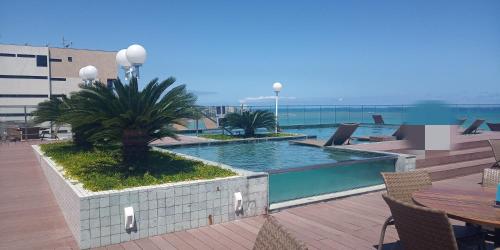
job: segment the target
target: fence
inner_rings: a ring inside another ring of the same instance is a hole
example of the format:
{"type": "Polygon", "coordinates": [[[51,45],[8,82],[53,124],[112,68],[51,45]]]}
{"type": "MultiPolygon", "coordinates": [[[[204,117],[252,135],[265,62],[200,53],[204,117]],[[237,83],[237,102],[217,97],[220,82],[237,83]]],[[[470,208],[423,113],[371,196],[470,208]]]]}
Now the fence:
{"type": "MultiPolygon", "coordinates": [[[[279,122],[281,126],[309,125],[327,125],[350,122],[363,123],[373,123],[372,115],[377,114],[381,114],[386,124],[401,124],[406,120],[407,112],[411,105],[281,105],[278,110],[279,118],[279,122]]],[[[500,104],[451,104],[451,108],[456,118],[467,118],[465,125],[472,123],[476,119],[480,118],[490,122],[500,122],[500,104]]],[[[225,106],[226,113],[235,112],[240,112],[242,109],[247,110],[267,110],[275,113],[275,105],[268,105],[264,106],[225,106]]],[[[209,116],[215,117],[217,112],[217,107],[213,106],[205,106],[204,109],[209,116]]]]}
{"type": "MultiPolygon", "coordinates": [[[[405,119],[409,105],[279,105],[279,122],[281,126],[308,125],[327,125],[350,122],[365,123],[373,123],[372,114],[381,114],[386,124],[401,124],[405,119]]],[[[500,104],[452,104],[451,107],[457,118],[467,118],[465,125],[472,123],[477,118],[484,119],[489,122],[500,122],[500,104]]],[[[30,113],[36,109],[36,106],[0,106],[0,133],[7,127],[14,125],[25,125],[30,123],[32,118],[30,113]]],[[[262,105],[258,106],[224,106],[223,110],[219,106],[219,113],[225,111],[226,113],[239,112],[243,109],[246,110],[267,110],[272,112],[276,111],[274,105],[262,105]]],[[[216,118],[218,111],[216,106],[202,106],[201,108],[208,117],[216,118]]],[[[195,126],[193,122],[189,127],[193,129],[195,126]]]]}

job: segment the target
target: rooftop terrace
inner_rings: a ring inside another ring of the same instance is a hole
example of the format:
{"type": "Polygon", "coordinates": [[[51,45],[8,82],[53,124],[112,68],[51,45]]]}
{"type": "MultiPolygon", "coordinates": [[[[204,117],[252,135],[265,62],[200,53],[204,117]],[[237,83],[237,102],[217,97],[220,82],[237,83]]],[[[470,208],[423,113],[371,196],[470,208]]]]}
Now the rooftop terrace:
{"type": "MultiPolygon", "coordinates": [[[[0,200],[0,215],[3,219],[4,228],[0,230],[0,249],[77,249],[77,245],[68,228],[46,180],[31,149],[30,145],[38,142],[19,142],[0,145],[0,200]]],[[[381,198],[381,191],[276,211],[271,213],[299,239],[303,241],[312,249],[375,249],[382,224],[389,214],[389,210],[381,198]]],[[[260,216],[195,229],[141,239],[107,247],[104,249],[251,249],[257,233],[265,218],[260,216]]],[[[468,154],[477,151],[486,151],[484,140],[493,136],[487,134],[477,137],[465,137],[460,150],[447,153],[442,157],[418,156],[418,159],[442,159],[428,164],[445,169],[447,155],[468,154]]],[[[466,176],[447,179],[458,174],[446,174],[437,177],[444,180],[436,181],[434,185],[476,185],[480,180],[480,174],[471,174],[480,172],[481,167],[472,167],[459,173],[466,176]]],[[[393,227],[388,230],[384,249],[397,249],[397,233],[393,227]]],[[[454,165],[470,165],[470,158],[464,157],[454,165]]],[[[402,150],[402,147],[385,148],[388,144],[379,144],[378,149],[402,150]]],[[[491,156],[484,152],[484,165],[489,164],[491,156]]],[[[433,167],[421,161],[421,166],[433,167]]],[[[378,147],[374,145],[360,147],[378,147]]],[[[452,173],[458,170],[448,171],[452,173]]],[[[432,156],[443,156],[438,154],[432,156]]]]}

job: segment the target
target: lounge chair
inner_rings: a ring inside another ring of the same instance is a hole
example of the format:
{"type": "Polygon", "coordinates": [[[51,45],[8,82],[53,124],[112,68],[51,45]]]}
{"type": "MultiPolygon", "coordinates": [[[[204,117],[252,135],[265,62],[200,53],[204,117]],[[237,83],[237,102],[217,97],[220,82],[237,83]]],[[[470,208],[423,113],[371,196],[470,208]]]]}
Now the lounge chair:
{"type": "Polygon", "coordinates": [[[492,166],[500,167],[500,139],[490,139],[488,141],[492,149],[494,157],[496,161],[496,163],[492,166]]]}
{"type": "Polygon", "coordinates": [[[407,125],[403,125],[405,124],[401,125],[400,125],[398,129],[391,135],[397,139],[395,140],[400,140],[405,139],[406,136],[405,131],[407,127],[407,125]]]}
{"type": "Polygon", "coordinates": [[[385,123],[383,119],[382,115],[372,115],[372,117],[374,121],[375,124],[378,125],[384,125],[385,123]]]}
{"type": "Polygon", "coordinates": [[[391,211],[402,247],[406,250],[419,250],[423,249],[430,250],[439,250],[443,249],[452,250],[459,250],[459,245],[466,247],[474,246],[480,249],[485,249],[484,238],[478,232],[476,228],[472,227],[465,228],[470,236],[464,237],[457,240],[454,229],[448,218],[447,214],[443,211],[424,207],[398,200],[389,195],[383,194],[383,198],[388,205],[391,211]]]}
{"type": "Polygon", "coordinates": [[[7,141],[21,141],[22,137],[22,133],[21,132],[18,128],[15,128],[11,127],[6,129],[7,135],[6,137],[7,141]]]}
{"type": "Polygon", "coordinates": [[[500,131],[500,123],[486,123],[490,130],[493,131],[500,131]]]}
{"type": "MultiPolygon", "coordinates": [[[[418,171],[404,172],[399,173],[385,172],[381,173],[387,190],[387,194],[392,197],[401,201],[408,203],[413,203],[412,194],[417,191],[432,185],[431,177],[430,177],[429,173],[424,170],[416,170],[418,171]]],[[[389,216],[383,224],[378,245],[378,249],[381,250],[383,245],[386,230],[388,225],[394,225],[394,220],[392,216],[389,216]]]]}
{"type": "Polygon", "coordinates": [[[352,137],[352,139],[354,139],[358,141],[369,142],[380,142],[387,141],[400,140],[405,139],[404,128],[405,130],[406,125],[400,125],[396,131],[390,136],[385,135],[375,136],[362,136],[352,137]]]}
{"type": "Polygon", "coordinates": [[[278,249],[303,250],[307,248],[303,243],[296,239],[272,216],[268,216],[266,220],[259,231],[255,242],[253,248],[255,250],[271,250],[278,249]]]}
{"type": "Polygon", "coordinates": [[[326,142],[321,140],[312,139],[298,140],[289,141],[289,143],[294,144],[309,146],[319,147],[323,147],[335,145],[340,145],[349,144],[350,140],[354,138],[352,135],[355,131],[359,125],[358,123],[346,123],[340,125],[335,132],[326,142]]]}
{"type": "Polygon", "coordinates": [[[332,136],[325,142],[323,146],[341,145],[348,144],[350,140],[352,135],[359,126],[359,124],[357,123],[344,123],[346,124],[341,124],[332,136]]]}
{"type": "Polygon", "coordinates": [[[485,120],[481,119],[476,119],[471,125],[462,132],[462,134],[466,135],[469,134],[473,134],[477,133],[478,128],[483,124],[485,120]]]}

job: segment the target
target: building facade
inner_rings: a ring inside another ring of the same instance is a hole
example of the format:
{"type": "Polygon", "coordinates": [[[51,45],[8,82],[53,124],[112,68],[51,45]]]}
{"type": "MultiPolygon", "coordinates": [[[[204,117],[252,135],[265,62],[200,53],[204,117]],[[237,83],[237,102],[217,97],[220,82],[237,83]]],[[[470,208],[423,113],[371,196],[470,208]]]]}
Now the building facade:
{"type": "Polygon", "coordinates": [[[82,81],[79,77],[79,70],[83,67],[89,65],[95,66],[98,70],[98,80],[106,84],[117,78],[118,70],[115,60],[116,51],[104,51],[68,48],[56,48],[0,44],[0,106],[26,106],[36,105],[52,96],[56,96],[69,95],[71,92],[78,91],[79,85],[82,81]]]}

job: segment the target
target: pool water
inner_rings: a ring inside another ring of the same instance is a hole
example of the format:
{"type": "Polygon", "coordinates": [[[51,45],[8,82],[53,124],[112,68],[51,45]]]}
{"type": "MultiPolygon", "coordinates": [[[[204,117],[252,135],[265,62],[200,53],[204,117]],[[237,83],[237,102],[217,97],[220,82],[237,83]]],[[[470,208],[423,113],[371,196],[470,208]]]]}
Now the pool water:
{"type": "Polygon", "coordinates": [[[232,143],[206,146],[189,146],[185,147],[171,148],[172,151],[189,155],[216,162],[251,171],[260,172],[266,172],[272,170],[292,168],[313,165],[329,163],[335,163],[350,160],[360,160],[380,156],[383,154],[369,153],[355,153],[330,149],[324,149],[315,147],[303,146],[291,144],[287,141],[267,141],[265,142],[232,143]]]}
{"type": "Polygon", "coordinates": [[[174,147],[168,149],[177,152],[251,171],[269,173],[269,195],[270,203],[274,203],[301,198],[375,185],[383,183],[379,172],[394,172],[394,158],[383,154],[341,150],[337,149],[303,146],[291,144],[287,141],[265,141],[261,142],[229,143],[225,144],[174,147]]]}

